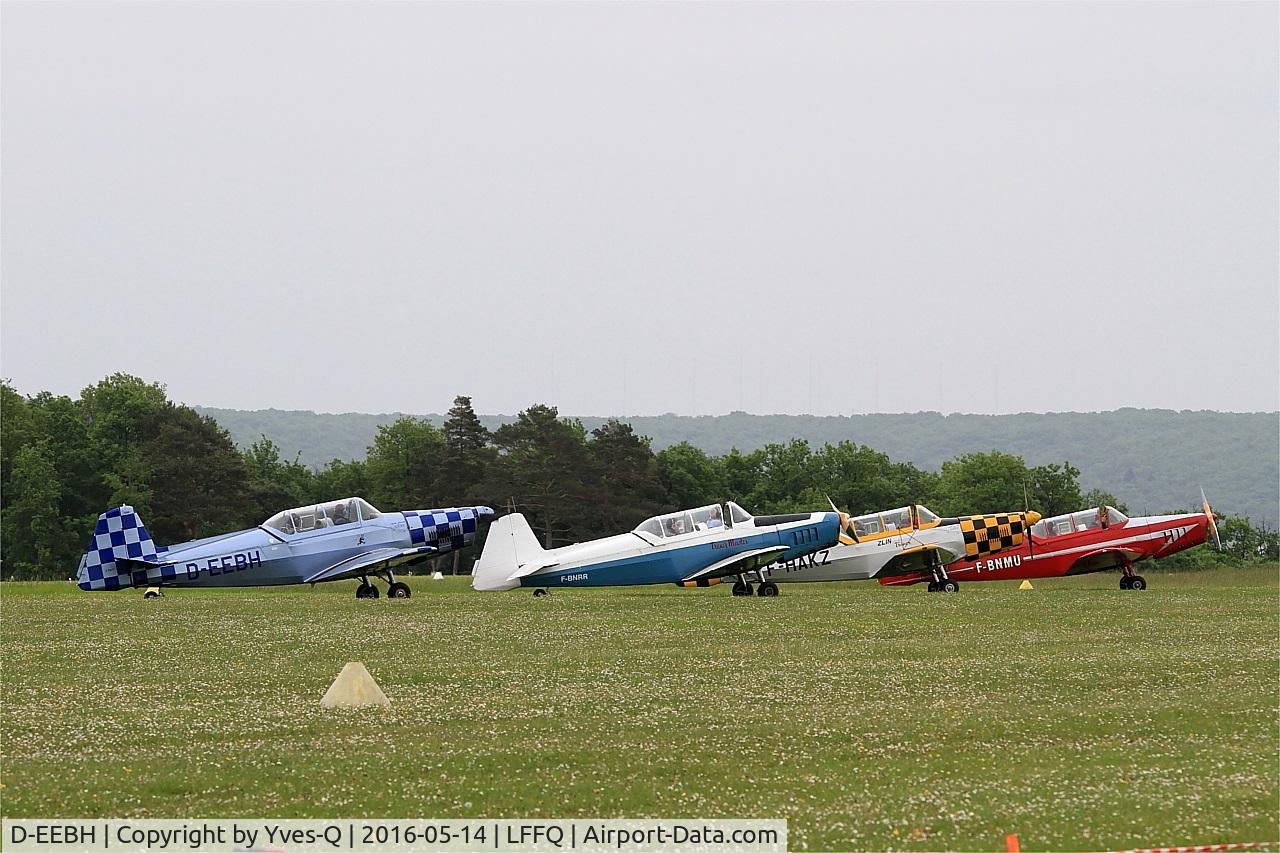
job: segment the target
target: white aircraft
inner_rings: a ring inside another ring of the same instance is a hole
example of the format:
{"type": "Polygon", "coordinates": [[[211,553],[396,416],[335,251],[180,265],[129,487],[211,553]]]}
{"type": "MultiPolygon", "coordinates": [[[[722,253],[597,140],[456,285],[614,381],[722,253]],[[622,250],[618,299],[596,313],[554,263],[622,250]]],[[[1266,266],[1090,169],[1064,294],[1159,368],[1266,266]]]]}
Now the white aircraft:
{"type": "Polygon", "coordinates": [[[754,517],[732,501],[651,517],[627,533],[544,551],[524,515],[515,512],[492,523],[481,558],[473,568],[473,587],[484,592],[533,586],[535,596],[547,595],[547,588],[612,586],[671,583],[687,587],[703,587],[717,584],[724,578],[735,577],[734,596],[752,595],[751,577],[761,581],[756,594],[763,597],[777,596],[777,587],[763,578],[761,570],[775,559],[796,560],[837,543],[845,516],[837,512],[820,512],[754,517]]]}
{"type": "Polygon", "coordinates": [[[851,518],[840,538],[840,544],[827,550],[774,563],[766,568],[770,580],[776,583],[816,582],[877,579],[923,572],[932,574],[929,591],[957,592],[959,584],[947,574],[947,565],[958,560],[976,558],[1021,545],[1027,528],[1041,519],[1040,513],[1032,511],[969,516],[943,519],[920,504],[851,518]]]}

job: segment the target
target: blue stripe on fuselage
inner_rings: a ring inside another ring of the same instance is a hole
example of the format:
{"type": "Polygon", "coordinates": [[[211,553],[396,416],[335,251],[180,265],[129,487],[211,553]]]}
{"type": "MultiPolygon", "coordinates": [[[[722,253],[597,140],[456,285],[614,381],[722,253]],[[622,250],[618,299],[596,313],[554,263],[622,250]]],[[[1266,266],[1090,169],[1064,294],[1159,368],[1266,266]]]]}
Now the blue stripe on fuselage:
{"type": "Polygon", "coordinates": [[[606,586],[677,583],[702,568],[743,552],[778,545],[781,538],[786,545],[790,541],[786,531],[782,537],[773,529],[755,534],[643,553],[620,559],[541,573],[519,579],[524,587],[551,586],[606,586]]]}

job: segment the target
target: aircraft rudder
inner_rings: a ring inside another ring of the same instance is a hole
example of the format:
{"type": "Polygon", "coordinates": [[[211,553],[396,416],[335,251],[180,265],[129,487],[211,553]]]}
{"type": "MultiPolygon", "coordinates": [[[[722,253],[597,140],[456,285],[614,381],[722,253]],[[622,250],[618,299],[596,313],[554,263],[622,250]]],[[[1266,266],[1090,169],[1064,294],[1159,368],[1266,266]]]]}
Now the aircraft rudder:
{"type": "Polygon", "coordinates": [[[519,586],[519,580],[510,580],[510,576],[518,570],[521,564],[541,554],[543,550],[525,517],[518,512],[499,518],[491,524],[482,553],[472,570],[472,585],[475,590],[492,591],[510,589],[519,586]]]}
{"type": "Polygon", "coordinates": [[[160,550],[153,541],[142,520],[133,507],[126,504],[107,510],[99,516],[86,552],[82,557],[78,568],[77,581],[79,588],[86,590],[113,590],[128,586],[142,585],[148,582],[147,572],[143,570],[135,571],[123,562],[129,560],[143,562],[155,560],[160,550]]]}

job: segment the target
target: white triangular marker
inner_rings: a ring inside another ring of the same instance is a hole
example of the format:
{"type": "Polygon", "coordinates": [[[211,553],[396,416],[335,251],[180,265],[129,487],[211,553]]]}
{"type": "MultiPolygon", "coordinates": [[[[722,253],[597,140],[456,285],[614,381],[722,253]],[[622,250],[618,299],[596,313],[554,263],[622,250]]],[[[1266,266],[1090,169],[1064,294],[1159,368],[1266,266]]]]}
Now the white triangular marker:
{"type": "Polygon", "coordinates": [[[432,578],[434,580],[439,580],[443,579],[443,575],[441,571],[437,571],[433,573],[432,578]]]}
{"type": "Polygon", "coordinates": [[[1034,588],[1029,580],[1023,580],[1018,589],[1021,590],[1030,590],[1034,588]]]}
{"type": "Polygon", "coordinates": [[[325,708],[348,707],[385,706],[391,703],[362,662],[348,662],[325,693],[320,704],[325,708]]]}

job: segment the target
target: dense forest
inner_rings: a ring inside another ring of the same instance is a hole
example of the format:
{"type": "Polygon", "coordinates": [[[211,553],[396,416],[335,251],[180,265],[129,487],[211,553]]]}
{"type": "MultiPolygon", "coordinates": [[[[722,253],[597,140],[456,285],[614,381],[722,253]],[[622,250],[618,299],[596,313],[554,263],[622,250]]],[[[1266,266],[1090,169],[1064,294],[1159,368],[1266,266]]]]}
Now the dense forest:
{"type": "MultiPolygon", "coordinates": [[[[361,495],[383,510],[418,509],[477,503],[524,511],[548,547],[614,533],[666,509],[732,499],[758,514],[826,508],[828,497],[854,514],[921,501],[945,516],[1031,506],[1050,516],[1106,502],[1129,510],[1117,496],[1098,488],[1082,491],[1080,470],[1065,458],[1032,466],[1016,453],[999,450],[959,453],[929,470],[846,439],[815,446],[803,437],[713,454],[685,440],[658,449],[630,423],[609,419],[593,424],[561,416],[553,406],[534,405],[490,429],[464,396],[438,421],[402,416],[377,426],[361,459],[334,459],[316,468],[263,434],[239,448],[226,428],[212,417],[168,400],[164,386],[117,373],[82,391],[76,399],[44,392],[26,397],[6,383],[0,385],[0,573],[5,578],[60,578],[73,574],[100,511],[125,502],[135,506],[158,542],[176,542],[255,525],[279,510],[337,497],[361,495]]],[[[1171,559],[1184,567],[1277,560],[1280,539],[1272,527],[1237,517],[1223,519],[1224,553],[1196,549],[1171,559]]],[[[466,569],[475,555],[450,555],[446,569],[466,569]]]]}
{"type": "MultiPolygon", "coordinates": [[[[1275,528],[1280,518],[1280,415],[1125,409],[1113,412],[999,415],[881,414],[828,417],[779,415],[665,416],[624,418],[638,434],[648,436],[655,452],[685,441],[712,456],[735,449],[746,454],[772,443],[803,439],[815,448],[845,441],[874,448],[892,459],[936,472],[945,461],[961,454],[999,450],[1020,456],[1033,466],[1068,460],[1079,469],[1082,487],[1107,489],[1137,512],[1154,513],[1192,506],[1203,487],[1216,508],[1275,528]]],[[[331,414],[277,410],[251,411],[199,408],[229,430],[235,443],[244,448],[263,435],[269,436],[287,457],[317,468],[334,459],[362,459],[378,429],[403,415],[331,414]]],[[[490,431],[515,420],[514,416],[478,416],[490,431]]],[[[605,418],[583,417],[577,420],[589,431],[604,425],[605,418]]],[[[425,415],[437,427],[444,422],[444,415],[425,415]]]]}

